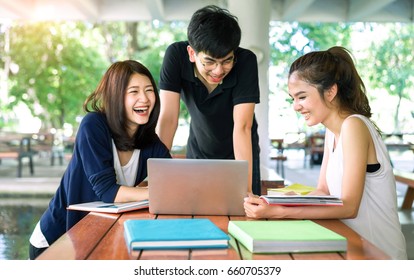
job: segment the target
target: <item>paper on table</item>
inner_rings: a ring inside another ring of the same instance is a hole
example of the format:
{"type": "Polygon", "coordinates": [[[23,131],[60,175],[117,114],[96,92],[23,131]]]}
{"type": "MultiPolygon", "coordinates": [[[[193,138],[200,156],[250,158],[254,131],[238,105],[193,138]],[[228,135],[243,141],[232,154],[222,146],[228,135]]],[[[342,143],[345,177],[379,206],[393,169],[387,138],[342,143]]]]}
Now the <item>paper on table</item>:
{"type": "Polygon", "coordinates": [[[267,195],[273,195],[271,196],[282,195],[280,196],[289,195],[305,195],[315,190],[315,188],[310,186],[303,185],[301,184],[295,183],[293,184],[283,188],[268,188],[267,191],[267,195]]]}

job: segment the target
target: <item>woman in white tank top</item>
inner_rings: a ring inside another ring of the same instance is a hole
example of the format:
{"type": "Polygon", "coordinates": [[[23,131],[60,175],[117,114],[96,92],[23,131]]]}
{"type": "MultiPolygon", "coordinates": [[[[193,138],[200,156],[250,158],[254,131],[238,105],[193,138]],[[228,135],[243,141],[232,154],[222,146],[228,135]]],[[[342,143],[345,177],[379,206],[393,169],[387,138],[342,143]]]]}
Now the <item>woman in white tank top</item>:
{"type": "Polygon", "coordinates": [[[382,140],[377,126],[370,120],[371,110],[365,91],[365,87],[355,67],[351,54],[344,47],[333,47],[326,51],[317,51],[306,54],[295,61],[290,67],[288,83],[289,93],[293,100],[294,110],[301,113],[308,125],[312,126],[322,123],[326,128],[324,154],[317,189],[311,194],[328,195],[335,195],[343,199],[343,206],[337,207],[312,206],[300,207],[269,206],[263,200],[251,195],[245,199],[245,208],[247,217],[259,218],[322,219],[340,219],[363,237],[381,249],[393,259],[407,259],[405,239],[402,233],[397,211],[396,185],[387,150],[382,140]]]}

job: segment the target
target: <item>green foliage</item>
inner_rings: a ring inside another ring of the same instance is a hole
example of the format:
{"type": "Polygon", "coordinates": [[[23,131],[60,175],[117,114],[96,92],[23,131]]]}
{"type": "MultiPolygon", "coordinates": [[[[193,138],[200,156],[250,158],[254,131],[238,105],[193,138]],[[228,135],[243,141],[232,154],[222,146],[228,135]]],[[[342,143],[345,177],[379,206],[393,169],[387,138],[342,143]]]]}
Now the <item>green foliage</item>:
{"type": "MultiPolygon", "coordinates": [[[[352,25],[347,23],[303,23],[295,22],[291,23],[283,22],[270,22],[270,29],[269,39],[270,47],[270,65],[280,68],[276,77],[273,77],[276,84],[270,87],[274,90],[273,94],[283,94],[285,98],[279,100],[279,112],[292,111],[290,101],[286,92],[287,86],[287,78],[290,65],[297,58],[311,51],[324,50],[334,46],[343,46],[349,48],[351,39],[352,25]]],[[[305,131],[320,128],[310,128],[303,123],[299,129],[305,131]]],[[[295,117],[299,120],[301,117],[297,112],[295,117]]]]}
{"type": "Polygon", "coordinates": [[[38,116],[42,120],[44,128],[62,128],[65,122],[76,125],[76,117],[82,114],[82,105],[87,95],[89,95],[98,82],[108,64],[102,57],[97,47],[99,43],[92,29],[85,24],[79,23],[37,22],[39,23],[16,23],[12,25],[10,32],[10,55],[12,63],[19,67],[16,73],[11,72],[9,77],[11,86],[10,96],[14,97],[9,104],[11,108],[22,102],[26,104],[34,116],[38,116]]]}
{"type": "MultiPolygon", "coordinates": [[[[128,59],[134,59],[144,64],[151,72],[158,85],[163,58],[166,49],[172,42],[186,40],[186,33],[187,23],[182,21],[162,22],[156,21],[148,22],[103,22],[95,26],[101,33],[105,41],[107,59],[112,62],[128,59]]],[[[185,105],[181,102],[180,117],[187,120],[189,119],[189,115],[185,105]]]]}
{"type": "MultiPolygon", "coordinates": [[[[135,59],[141,62],[149,68],[158,83],[162,61],[166,47],[172,42],[186,39],[186,23],[182,22],[163,23],[155,21],[153,22],[104,22],[93,25],[80,22],[16,22],[11,25],[10,32],[10,56],[12,64],[18,67],[18,71],[10,71],[9,78],[9,101],[6,108],[2,108],[2,112],[12,112],[14,107],[22,102],[26,104],[33,114],[41,119],[43,124],[43,129],[53,128],[61,128],[65,122],[77,126],[76,117],[83,114],[82,105],[85,99],[94,89],[109,64],[120,60],[135,59]]],[[[189,115],[187,111],[183,105],[182,114],[185,118],[189,115]]],[[[4,45],[4,33],[0,33],[2,40],[4,45]]]]}
{"type": "Polygon", "coordinates": [[[368,56],[371,62],[373,58],[375,65],[370,73],[369,77],[372,84],[379,88],[385,88],[391,95],[395,95],[403,98],[410,99],[410,87],[412,87],[414,82],[413,78],[414,68],[414,55],[413,51],[414,41],[414,25],[410,24],[388,24],[381,27],[381,32],[387,31],[387,37],[381,40],[377,40],[372,43],[368,50],[369,54],[368,56]]]}
{"type": "Polygon", "coordinates": [[[414,55],[413,51],[414,41],[414,24],[393,23],[395,24],[371,24],[371,28],[375,34],[387,35],[382,37],[380,36],[375,36],[376,40],[373,41],[367,50],[367,59],[363,62],[367,65],[372,65],[375,67],[367,67],[367,75],[372,86],[378,89],[383,89],[391,95],[398,97],[398,102],[394,117],[394,127],[396,131],[400,131],[399,124],[399,108],[403,99],[411,100],[413,85],[414,87],[414,55]]]}
{"type": "Polygon", "coordinates": [[[351,36],[351,25],[347,23],[303,23],[295,22],[291,23],[281,22],[270,22],[271,65],[277,65],[282,61],[286,62],[289,65],[297,58],[310,51],[321,50],[325,50],[331,47],[339,45],[349,48],[351,36]]]}
{"type": "MultiPolygon", "coordinates": [[[[103,73],[111,62],[128,59],[136,59],[148,67],[158,83],[162,61],[167,46],[175,41],[186,40],[186,32],[187,22],[179,21],[170,22],[148,21],[146,22],[105,22],[93,24],[78,22],[12,22],[10,29],[10,53],[4,53],[6,40],[4,29],[0,29],[0,56],[3,63],[10,57],[14,67],[9,73],[9,100],[6,108],[1,104],[0,127],[13,120],[1,117],[8,114],[12,115],[16,105],[22,102],[28,106],[34,116],[38,116],[43,122],[43,128],[61,128],[65,122],[77,126],[76,117],[83,114],[82,105],[86,97],[96,86],[103,73]]],[[[383,28],[382,33],[387,35],[374,41],[367,50],[362,50],[366,55],[367,61],[359,60],[357,64],[372,65],[375,59],[375,67],[365,67],[362,72],[368,79],[373,87],[386,89],[390,95],[395,95],[402,99],[409,99],[413,86],[413,24],[365,24],[363,28],[383,28]]],[[[353,52],[352,33],[358,24],[342,23],[298,23],[270,22],[270,64],[278,67],[275,92],[286,93],[286,81],[289,65],[298,57],[312,50],[324,50],[336,45],[345,46],[353,52]]],[[[180,116],[188,121],[189,116],[185,106],[181,104],[180,116]]],[[[290,108],[289,103],[282,100],[281,108],[290,108]]]]}
{"type": "MultiPolygon", "coordinates": [[[[148,67],[153,75],[157,83],[158,83],[163,59],[166,48],[173,42],[186,40],[186,30],[187,24],[184,22],[176,22],[164,23],[161,22],[149,23],[140,26],[141,28],[139,34],[145,34],[147,42],[150,47],[134,52],[134,59],[138,60],[148,67]]],[[[187,108],[181,100],[180,113],[180,117],[188,121],[189,119],[189,114],[187,108]]]]}

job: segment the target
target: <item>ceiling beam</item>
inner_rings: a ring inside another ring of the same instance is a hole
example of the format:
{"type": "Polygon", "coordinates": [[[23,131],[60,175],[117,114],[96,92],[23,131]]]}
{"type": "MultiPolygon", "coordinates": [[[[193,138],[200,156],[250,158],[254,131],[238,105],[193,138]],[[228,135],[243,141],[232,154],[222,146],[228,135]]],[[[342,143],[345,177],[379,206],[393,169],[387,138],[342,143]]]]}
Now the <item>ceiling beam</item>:
{"type": "Polygon", "coordinates": [[[363,1],[357,0],[350,0],[348,12],[348,19],[352,21],[363,21],[364,18],[371,15],[376,13],[385,7],[392,3],[396,1],[397,0],[367,0],[363,1]]]}
{"type": "MultiPolygon", "coordinates": [[[[197,9],[208,4],[214,4],[224,7],[228,6],[228,0],[97,0],[0,0],[0,19],[21,20],[88,20],[92,21],[111,20],[123,20],[132,21],[158,19],[163,21],[178,20],[189,20],[193,12],[197,9]]],[[[289,21],[317,21],[321,22],[348,21],[409,22],[414,22],[414,0],[271,0],[272,6],[272,20],[289,21]]],[[[261,0],[257,0],[258,6],[261,0]]]]}
{"type": "Polygon", "coordinates": [[[316,0],[294,0],[290,1],[284,1],[282,18],[285,20],[289,21],[290,20],[294,20],[301,16],[315,1],[316,0]]]}
{"type": "Polygon", "coordinates": [[[94,21],[98,19],[100,14],[100,10],[98,4],[96,0],[72,0],[70,1],[69,1],[73,7],[75,7],[78,12],[79,10],[79,13],[84,15],[86,19],[94,21]]]}
{"type": "Polygon", "coordinates": [[[412,4],[411,2],[411,12],[410,21],[413,22],[414,22],[414,0],[412,4]]]}
{"type": "Polygon", "coordinates": [[[162,0],[145,0],[145,3],[151,15],[152,19],[163,20],[165,19],[164,15],[165,15],[164,5],[164,1],[162,0]]]}
{"type": "Polygon", "coordinates": [[[32,1],[30,4],[25,2],[26,1],[16,1],[4,0],[0,0],[0,10],[2,9],[15,16],[15,18],[22,19],[26,19],[31,17],[31,13],[29,12],[33,11],[34,7],[34,5],[32,1]]]}

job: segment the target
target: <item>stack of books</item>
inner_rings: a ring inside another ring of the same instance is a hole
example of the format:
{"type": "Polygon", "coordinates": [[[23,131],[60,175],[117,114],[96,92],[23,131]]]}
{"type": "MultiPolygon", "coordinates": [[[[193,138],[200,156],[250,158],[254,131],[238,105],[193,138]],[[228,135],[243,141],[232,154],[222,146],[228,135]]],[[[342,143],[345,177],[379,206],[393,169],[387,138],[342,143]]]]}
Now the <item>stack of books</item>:
{"type": "Polygon", "coordinates": [[[259,197],[264,200],[267,204],[271,205],[294,206],[343,206],[343,201],[339,198],[335,196],[325,195],[321,196],[317,195],[288,195],[280,196],[282,195],[274,196],[264,195],[259,197]]]}

